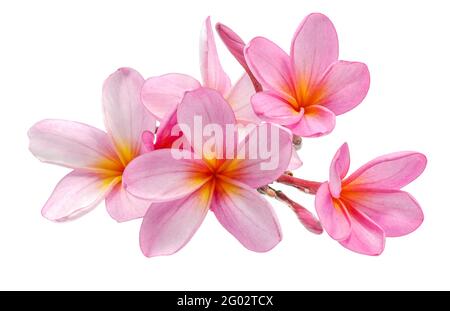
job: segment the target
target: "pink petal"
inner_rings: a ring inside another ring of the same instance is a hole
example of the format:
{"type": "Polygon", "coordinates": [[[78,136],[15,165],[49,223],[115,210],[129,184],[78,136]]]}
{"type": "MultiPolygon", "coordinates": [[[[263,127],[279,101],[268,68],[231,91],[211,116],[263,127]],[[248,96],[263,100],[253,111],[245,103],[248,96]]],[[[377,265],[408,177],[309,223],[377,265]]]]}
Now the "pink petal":
{"type": "MultiPolygon", "coordinates": [[[[158,127],[155,146],[155,149],[172,148],[175,141],[177,141],[183,135],[182,131],[178,128],[177,115],[177,110],[176,108],[171,112],[167,113],[163,120],[160,122],[160,126],[158,127]]],[[[187,142],[186,145],[190,145],[187,142]]]]}
{"type": "Polygon", "coordinates": [[[343,183],[344,187],[355,190],[358,189],[400,189],[414,180],[425,170],[427,159],[423,154],[415,152],[398,152],[379,157],[367,163],[348,177],[343,183]]]}
{"type": "Polygon", "coordinates": [[[317,137],[325,135],[330,133],[334,129],[335,125],[335,116],[333,112],[324,107],[317,105],[307,106],[303,116],[300,121],[296,124],[287,126],[294,134],[303,137],[317,137]]]}
{"type": "Polygon", "coordinates": [[[331,194],[335,198],[339,198],[341,192],[342,180],[346,175],[349,169],[350,163],[350,157],[348,145],[349,144],[345,143],[338,149],[332,161],[330,166],[329,185],[331,194]]]}
{"type": "Polygon", "coordinates": [[[210,16],[205,21],[201,34],[200,45],[200,55],[201,73],[204,86],[217,90],[224,96],[229,92],[231,85],[230,79],[229,78],[224,71],[220,63],[216,47],[213,33],[211,25],[210,16]]]}
{"type": "Polygon", "coordinates": [[[262,37],[256,37],[246,46],[244,53],[247,63],[252,73],[265,89],[275,92],[281,97],[290,102],[296,105],[293,75],[289,56],[278,46],[269,40],[262,37]]]}
{"type": "Polygon", "coordinates": [[[289,164],[287,168],[287,170],[294,170],[300,168],[303,164],[303,163],[300,158],[295,148],[292,148],[292,153],[291,158],[289,164]]]}
{"type": "Polygon", "coordinates": [[[291,104],[280,97],[275,93],[271,91],[265,91],[263,92],[259,92],[252,96],[251,101],[254,111],[259,118],[265,121],[274,123],[282,125],[287,125],[294,124],[298,123],[301,119],[303,115],[303,108],[299,111],[295,110],[291,104]]]}
{"type": "Polygon", "coordinates": [[[207,184],[191,194],[178,200],[161,203],[154,203],[148,210],[143,220],[140,231],[140,243],[141,249],[145,256],[149,257],[167,255],[175,253],[188,243],[203,221],[209,209],[213,190],[210,183],[207,184]]]}
{"type": "Polygon", "coordinates": [[[216,23],[216,30],[225,45],[231,53],[241,65],[245,70],[249,77],[248,77],[257,91],[261,91],[262,87],[253,75],[251,71],[246,62],[244,54],[245,42],[232,30],[228,27],[220,23],[216,23]]]}
{"type": "Polygon", "coordinates": [[[418,203],[409,193],[396,190],[391,191],[385,190],[374,191],[352,192],[345,193],[345,201],[350,203],[353,208],[366,215],[374,222],[384,230],[387,237],[396,237],[405,235],[411,233],[419,227],[423,221],[424,217],[423,213],[418,203]]]}
{"type": "Polygon", "coordinates": [[[147,79],[144,84],[141,93],[141,98],[142,102],[151,114],[159,120],[164,119],[166,115],[174,110],[181,101],[185,92],[194,90],[201,86],[199,82],[194,77],[182,74],[172,73],[147,79]]]}
{"type": "Polygon", "coordinates": [[[337,115],[342,114],[356,107],[365,97],[369,89],[370,81],[370,75],[367,67],[364,63],[354,62],[338,61],[331,66],[322,79],[320,88],[322,89],[321,99],[319,99],[320,104],[332,111],[337,115]]]}
{"type": "Polygon", "coordinates": [[[340,241],[340,244],[352,251],[363,254],[374,256],[379,255],[383,252],[385,244],[385,235],[383,230],[369,218],[356,210],[351,210],[351,219],[352,231],[350,235],[346,240],[340,241]]]}
{"type": "Polygon", "coordinates": [[[237,122],[243,124],[253,123],[257,124],[262,121],[258,118],[253,110],[251,103],[251,97],[255,94],[255,90],[252,82],[248,74],[244,74],[232,88],[229,93],[226,99],[228,103],[231,107],[235,115],[237,122]]]}
{"type": "Polygon", "coordinates": [[[105,125],[114,143],[116,149],[123,163],[126,164],[141,152],[142,144],[142,133],[146,130],[155,131],[156,124],[156,120],[150,115],[142,104],[140,98],[141,89],[145,81],[138,72],[129,68],[121,68],[109,76],[105,82],[103,88],[103,105],[105,125]]]}
{"type": "Polygon", "coordinates": [[[227,26],[217,22],[216,26],[216,30],[219,36],[222,40],[225,45],[231,53],[242,66],[247,70],[247,66],[246,61],[244,55],[245,42],[232,30],[227,26]]]}
{"type": "Polygon", "coordinates": [[[117,158],[106,133],[100,130],[82,123],[62,120],[44,120],[35,124],[28,132],[29,140],[29,148],[32,154],[41,161],[60,165],[72,168],[84,168],[108,170],[121,170],[120,160],[117,158]]]}
{"type": "Polygon", "coordinates": [[[85,214],[95,208],[120,180],[120,177],[106,177],[97,173],[78,170],[74,170],[63,178],[57,185],[42,210],[42,215],[46,218],[53,221],[65,221],[75,219],[85,214]]]}
{"type": "Polygon", "coordinates": [[[142,142],[144,149],[144,150],[142,153],[153,151],[155,148],[154,144],[155,136],[152,132],[148,131],[144,131],[142,134],[142,142]]]}
{"type": "Polygon", "coordinates": [[[185,152],[186,159],[175,159],[172,153],[171,149],[160,149],[143,155],[132,161],[125,169],[123,176],[124,187],[133,195],[139,198],[150,200],[154,202],[173,200],[186,196],[202,186],[208,180],[204,173],[210,172],[202,161],[194,159],[194,155],[190,152],[185,152]]]}
{"type": "Polygon", "coordinates": [[[295,71],[296,85],[303,88],[297,91],[302,93],[306,90],[310,90],[318,83],[328,67],[338,59],[338,40],[336,31],[331,21],[325,15],[318,13],[314,13],[307,16],[300,25],[294,35],[291,45],[291,53],[292,63],[295,71]]]}
{"type": "Polygon", "coordinates": [[[319,188],[316,194],[315,201],[315,206],[317,214],[322,225],[329,235],[334,239],[340,241],[348,238],[351,232],[351,226],[349,218],[346,210],[344,206],[338,201],[334,201],[329,190],[329,183],[323,183],[319,188]]]}
{"type": "MultiPolygon", "coordinates": [[[[222,132],[223,136],[218,133],[213,133],[222,139],[222,145],[218,146],[214,145],[216,158],[221,159],[225,158],[225,152],[227,149],[227,142],[233,147],[232,141],[237,142],[237,137],[232,137],[227,134],[226,125],[235,125],[236,121],[234,113],[229,105],[220,93],[215,90],[204,88],[200,88],[186,93],[177,111],[177,118],[179,125],[186,128],[182,129],[186,137],[191,143],[197,155],[203,155],[203,147],[207,141],[214,138],[214,136],[200,135],[202,137],[195,137],[197,132],[201,134],[207,125],[211,125],[218,126],[222,132]]],[[[236,136],[235,132],[232,134],[236,136]]]]}
{"type": "Polygon", "coordinates": [[[253,188],[257,188],[268,184],[274,181],[285,172],[290,162],[292,153],[292,142],[291,135],[284,129],[273,124],[265,123],[258,125],[237,147],[235,159],[226,160],[219,169],[218,172],[222,175],[233,180],[243,183],[253,188]]]}
{"type": "Polygon", "coordinates": [[[119,222],[123,222],[139,218],[142,218],[145,214],[151,203],[147,200],[143,200],[133,196],[126,191],[121,182],[114,187],[114,188],[106,197],[105,203],[107,211],[112,218],[119,222]]]}
{"type": "Polygon", "coordinates": [[[282,238],[281,230],[279,226],[277,218],[270,204],[255,190],[242,185],[238,185],[222,182],[217,182],[214,200],[211,208],[219,221],[224,227],[229,232],[247,248],[250,250],[258,252],[265,252],[270,250],[278,244],[282,238]]]}

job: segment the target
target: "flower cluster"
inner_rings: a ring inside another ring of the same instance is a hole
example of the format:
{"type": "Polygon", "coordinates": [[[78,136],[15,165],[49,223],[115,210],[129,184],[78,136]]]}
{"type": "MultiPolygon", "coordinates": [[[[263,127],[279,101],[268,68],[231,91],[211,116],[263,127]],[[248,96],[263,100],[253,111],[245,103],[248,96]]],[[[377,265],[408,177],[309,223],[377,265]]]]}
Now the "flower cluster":
{"type": "Polygon", "coordinates": [[[386,237],[402,236],[414,231],[423,222],[423,213],[417,201],[408,193],[400,189],[418,177],[425,168],[427,160],[423,154],[415,152],[398,152],[379,157],[367,163],[346,178],[350,164],[349,148],[345,142],[331,161],[328,182],[309,181],[294,176],[292,172],[303,164],[297,154],[303,137],[319,137],[330,133],[335,128],[336,116],[349,111],[361,103],[369,90],[370,78],[368,68],[364,63],[338,60],[338,39],[334,26],[326,16],[316,13],[307,16],[294,34],[289,54],[267,38],[257,37],[246,43],[226,25],[216,24],[216,30],[225,45],[243,68],[243,76],[232,85],[219,60],[210,19],[205,20],[200,43],[200,61],[201,81],[184,74],[173,73],[145,79],[132,68],[122,68],[110,75],[103,85],[103,108],[106,132],[79,122],[49,119],[38,122],[29,130],[30,150],[41,161],[68,167],[73,170],[61,180],[42,209],[42,216],[52,221],[67,221],[84,215],[105,199],[106,208],[111,217],[120,222],[141,218],[140,245],[145,256],[171,255],[181,249],[191,238],[202,223],[208,212],[212,211],[221,225],[249,250],[263,252],[271,250],[282,238],[280,226],[273,208],[265,196],[281,201],[293,210],[306,229],[315,234],[325,231],[345,248],[362,254],[377,255],[383,251],[386,237]],[[314,196],[317,216],[275,188],[275,183],[291,186],[314,196]]]}

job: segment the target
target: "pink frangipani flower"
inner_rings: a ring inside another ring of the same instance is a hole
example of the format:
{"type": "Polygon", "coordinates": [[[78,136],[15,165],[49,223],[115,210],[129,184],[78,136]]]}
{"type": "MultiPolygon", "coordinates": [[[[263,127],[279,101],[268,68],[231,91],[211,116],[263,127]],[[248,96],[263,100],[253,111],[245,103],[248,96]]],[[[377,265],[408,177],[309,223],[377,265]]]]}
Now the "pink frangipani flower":
{"type": "Polygon", "coordinates": [[[263,120],[280,124],[288,128],[296,135],[304,137],[315,137],[330,133],[335,126],[335,116],[342,114],[352,109],[362,101],[368,92],[370,80],[367,65],[358,62],[338,61],[338,38],[332,22],[324,15],[316,13],[306,17],[300,25],[293,38],[289,56],[273,42],[262,37],[254,38],[246,47],[244,52],[246,63],[256,78],[263,87],[264,91],[256,93],[251,100],[255,113],[263,120]]]}
{"type": "Polygon", "coordinates": [[[316,210],[323,227],[331,237],[350,250],[367,255],[380,255],[384,249],[385,237],[396,237],[409,234],[419,227],[423,220],[423,213],[417,201],[409,193],[399,190],[414,180],[422,173],[426,166],[427,160],[423,154],[415,152],[398,152],[379,157],[369,162],[346,178],[350,163],[348,144],[344,144],[337,152],[331,163],[329,181],[322,184],[317,191],[315,202],[316,210]]]}
{"type": "MultiPolygon", "coordinates": [[[[140,243],[143,253],[148,257],[173,254],[179,250],[189,241],[203,221],[208,211],[213,211],[219,222],[247,248],[254,251],[263,252],[270,250],[281,240],[281,231],[275,214],[270,204],[255,190],[277,179],[287,168],[292,153],[290,133],[277,127],[279,135],[276,139],[280,148],[271,150],[270,156],[278,158],[278,165],[273,170],[263,170],[260,166],[264,160],[260,157],[230,158],[223,159],[202,149],[208,138],[203,138],[203,143],[199,146],[190,140],[193,151],[185,151],[187,156],[181,159],[174,159],[171,149],[164,149],[145,154],[132,161],[127,167],[124,174],[124,182],[128,191],[135,196],[154,202],[144,217],[140,232],[140,243]]],[[[186,93],[177,111],[178,123],[187,126],[183,130],[188,138],[195,131],[194,118],[201,117],[204,126],[211,124],[218,126],[226,133],[226,125],[236,123],[235,114],[219,92],[206,88],[200,88],[186,93]]],[[[236,154],[243,150],[249,151],[250,136],[263,126],[267,127],[265,142],[273,147],[274,142],[269,134],[276,125],[260,124],[240,144],[235,139],[232,146],[223,139],[223,151],[228,154],[229,148],[236,154]]]]}
{"type": "MultiPolygon", "coordinates": [[[[72,172],[65,176],[58,184],[42,210],[42,215],[50,220],[63,221],[76,218],[90,211],[106,197],[106,207],[109,214],[118,221],[124,221],[136,218],[142,217],[150,204],[148,200],[143,200],[132,196],[125,191],[122,184],[122,174],[124,169],[130,161],[145,151],[141,138],[144,131],[155,131],[156,121],[146,110],[140,101],[140,93],[144,80],[140,74],[131,68],[122,68],[114,73],[105,81],[103,89],[103,107],[106,132],[82,123],[62,120],[43,120],[34,125],[28,132],[30,141],[29,150],[41,161],[72,168],[72,172]]],[[[148,141],[148,148],[153,149],[152,141],[148,141]]]]}

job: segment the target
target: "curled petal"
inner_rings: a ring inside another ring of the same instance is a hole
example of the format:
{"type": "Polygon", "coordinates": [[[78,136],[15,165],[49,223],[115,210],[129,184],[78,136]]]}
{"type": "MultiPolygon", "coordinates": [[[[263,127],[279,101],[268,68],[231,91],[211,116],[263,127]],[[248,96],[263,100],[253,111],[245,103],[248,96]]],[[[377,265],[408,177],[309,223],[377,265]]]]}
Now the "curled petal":
{"type": "Polygon", "coordinates": [[[317,137],[325,135],[330,133],[334,129],[335,125],[335,117],[334,113],[324,107],[316,105],[306,107],[305,111],[301,119],[297,124],[289,125],[287,126],[293,133],[302,137],[317,137]]]}
{"type": "Polygon", "coordinates": [[[348,145],[347,143],[344,143],[339,149],[336,153],[331,163],[330,168],[329,185],[331,194],[335,198],[339,198],[341,191],[341,186],[342,180],[346,175],[349,169],[350,163],[350,157],[348,145]]]}
{"type": "Polygon", "coordinates": [[[42,215],[49,220],[58,221],[65,221],[75,219],[87,213],[97,206],[118,182],[120,182],[120,177],[108,177],[100,175],[98,173],[74,170],[62,179],[55,188],[52,194],[42,209],[42,215]]]}
{"type": "Polygon", "coordinates": [[[262,86],[260,84],[256,79],[248,66],[245,59],[244,53],[245,43],[235,32],[225,25],[220,23],[216,23],[216,30],[223,42],[231,53],[241,65],[245,70],[249,77],[249,78],[253,85],[255,90],[260,91],[262,90],[262,86]]]}

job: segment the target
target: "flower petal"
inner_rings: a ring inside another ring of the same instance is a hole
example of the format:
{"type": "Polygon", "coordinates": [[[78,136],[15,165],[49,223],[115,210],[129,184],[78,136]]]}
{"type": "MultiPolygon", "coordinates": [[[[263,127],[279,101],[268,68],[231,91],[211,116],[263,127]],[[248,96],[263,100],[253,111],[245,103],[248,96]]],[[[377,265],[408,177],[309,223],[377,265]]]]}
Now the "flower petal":
{"type": "Polygon", "coordinates": [[[247,249],[258,252],[265,252],[270,250],[278,244],[282,238],[281,230],[279,226],[277,218],[271,206],[256,190],[248,188],[244,185],[237,185],[221,181],[216,183],[216,190],[214,200],[211,207],[217,218],[227,231],[237,238],[247,249]]]}
{"type": "Polygon", "coordinates": [[[119,222],[123,222],[139,218],[142,218],[145,214],[151,203],[147,200],[143,200],[133,196],[125,190],[121,182],[114,187],[114,188],[106,197],[105,203],[107,211],[112,218],[119,222]]]}
{"type": "Polygon", "coordinates": [[[256,37],[246,46],[244,53],[247,64],[253,74],[265,89],[275,92],[281,97],[295,105],[297,105],[295,98],[295,91],[290,59],[288,55],[278,46],[274,43],[267,39],[262,37],[256,37]]]}
{"type": "Polygon", "coordinates": [[[326,108],[319,105],[313,105],[307,107],[300,121],[296,124],[287,126],[294,134],[304,137],[317,137],[325,135],[330,133],[334,129],[335,125],[335,114],[326,108]]]}
{"type": "Polygon", "coordinates": [[[194,155],[190,152],[185,151],[183,155],[187,158],[175,159],[171,149],[160,149],[143,155],[132,161],[125,169],[123,176],[124,187],[133,195],[139,198],[150,200],[154,202],[173,200],[186,196],[202,186],[208,179],[204,176],[208,169],[201,160],[194,159],[194,155]]]}
{"type": "Polygon", "coordinates": [[[350,157],[348,145],[349,144],[345,143],[338,149],[331,163],[330,167],[329,182],[330,192],[334,198],[339,198],[341,192],[342,180],[346,175],[349,169],[350,163],[350,157]]]}
{"type": "Polygon", "coordinates": [[[150,152],[151,151],[155,150],[155,143],[154,145],[155,138],[155,134],[149,131],[144,131],[142,134],[142,142],[144,149],[142,153],[150,152]]]}
{"type": "Polygon", "coordinates": [[[331,21],[325,15],[318,13],[314,13],[307,16],[302,22],[294,35],[291,45],[291,54],[292,62],[295,72],[296,85],[303,89],[296,91],[304,94],[307,90],[311,90],[318,83],[328,67],[338,59],[338,40],[336,31],[331,21]]]}
{"type": "Polygon", "coordinates": [[[148,112],[142,104],[140,98],[141,90],[144,83],[144,80],[138,72],[130,68],[121,68],[109,76],[105,82],[103,88],[103,105],[105,125],[114,143],[114,145],[123,163],[126,164],[141,152],[142,144],[142,133],[146,130],[155,131],[156,121],[148,112]]]}
{"type": "Polygon", "coordinates": [[[187,139],[191,144],[194,150],[197,155],[203,155],[210,158],[224,159],[228,144],[233,147],[237,141],[237,136],[235,130],[231,134],[235,136],[232,138],[226,129],[227,125],[235,125],[236,121],[234,113],[230,106],[219,92],[215,90],[206,88],[201,88],[186,93],[177,111],[177,117],[178,123],[181,127],[187,139]],[[206,142],[215,138],[220,138],[222,142],[221,146],[214,145],[214,155],[206,154],[210,150],[203,150],[206,142]],[[206,127],[213,130],[211,136],[205,135],[205,131],[206,127]],[[217,129],[220,133],[216,132],[215,127],[219,127],[217,129]]]}
{"type": "Polygon", "coordinates": [[[365,191],[361,192],[353,191],[345,193],[345,201],[350,203],[353,208],[363,213],[384,230],[387,237],[396,237],[405,235],[411,233],[419,227],[423,221],[424,217],[423,213],[418,203],[409,193],[396,190],[390,191],[386,190],[374,191],[369,192],[365,191]]]}
{"type": "Polygon", "coordinates": [[[363,214],[354,209],[353,208],[350,214],[352,229],[350,236],[346,240],[340,241],[340,244],[348,249],[358,253],[373,256],[379,255],[383,252],[385,244],[385,235],[383,230],[369,218],[363,214]]]}
{"type": "Polygon", "coordinates": [[[228,103],[231,107],[234,113],[237,122],[243,124],[253,123],[257,124],[262,121],[258,118],[253,110],[251,103],[251,97],[255,94],[255,90],[251,79],[248,74],[244,74],[232,88],[229,93],[226,99],[228,103]]]}
{"type": "Polygon", "coordinates": [[[53,221],[65,221],[75,219],[85,214],[95,208],[120,180],[120,177],[109,177],[103,176],[97,173],[78,170],[74,170],[63,178],[57,185],[50,197],[44,206],[41,213],[46,218],[53,221]]]}
{"type": "Polygon", "coordinates": [[[115,152],[106,133],[100,130],[85,124],[76,122],[61,120],[52,120],[48,119],[39,122],[32,126],[28,133],[29,139],[29,148],[32,154],[41,161],[60,165],[72,168],[82,168],[112,170],[120,170],[120,160],[116,157],[115,152]]]}
{"type": "Polygon", "coordinates": [[[155,203],[148,209],[141,226],[140,233],[140,244],[143,254],[148,257],[167,255],[171,255],[179,250],[188,243],[203,221],[209,209],[212,196],[213,188],[212,183],[208,183],[191,194],[178,200],[161,203],[155,203]]]}
{"type": "Polygon", "coordinates": [[[271,183],[284,173],[290,163],[292,152],[292,141],[290,133],[286,130],[273,124],[265,123],[259,125],[241,142],[237,148],[234,159],[227,159],[217,172],[226,177],[243,183],[253,188],[257,188],[271,183]]]}
{"type": "Polygon", "coordinates": [[[262,87],[253,75],[253,74],[247,64],[244,54],[245,43],[235,32],[225,25],[220,23],[216,23],[216,30],[225,45],[231,53],[241,65],[244,69],[248,75],[250,80],[254,87],[257,91],[261,91],[262,87]]]}
{"type": "Polygon", "coordinates": [[[220,63],[217,51],[211,24],[210,17],[205,20],[201,35],[200,44],[200,67],[204,86],[217,90],[224,96],[229,92],[231,85],[230,79],[229,78],[224,71],[220,63]]]}
{"type": "MultiPolygon", "coordinates": [[[[174,146],[174,142],[178,140],[183,135],[182,131],[178,128],[177,115],[177,110],[176,108],[171,112],[167,113],[163,120],[160,122],[160,126],[158,128],[156,138],[155,149],[171,148],[174,146]]],[[[190,145],[187,142],[186,145],[190,145]]]]}
{"type": "Polygon", "coordinates": [[[348,177],[343,183],[343,187],[354,190],[359,189],[392,189],[390,190],[400,189],[414,180],[424,171],[427,163],[427,159],[425,155],[417,152],[398,152],[385,155],[377,158],[364,165],[348,177]]]}
{"type": "Polygon", "coordinates": [[[338,61],[331,66],[325,74],[320,84],[320,87],[322,91],[320,98],[317,99],[318,103],[338,115],[342,114],[356,107],[366,97],[370,84],[370,75],[367,66],[362,63],[356,62],[338,61]]]}
{"type": "Polygon", "coordinates": [[[271,122],[282,125],[286,125],[297,124],[301,120],[304,111],[303,108],[299,111],[295,110],[291,104],[280,97],[275,93],[271,91],[266,91],[262,92],[259,92],[252,96],[251,101],[253,109],[257,116],[264,121],[271,122]]]}
{"type": "Polygon", "coordinates": [[[329,188],[329,184],[325,181],[319,188],[316,194],[315,201],[315,206],[317,214],[321,223],[323,227],[327,232],[333,239],[338,241],[343,240],[348,238],[351,232],[351,226],[349,218],[346,210],[344,206],[338,201],[334,201],[331,195],[329,188]]]}
{"type": "Polygon", "coordinates": [[[164,119],[168,113],[171,113],[178,105],[181,101],[185,93],[185,92],[197,89],[197,88],[201,87],[200,83],[192,77],[184,74],[171,73],[147,79],[144,84],[141,93],[142,102],[151,114],[159,120],[164,119]]]}

